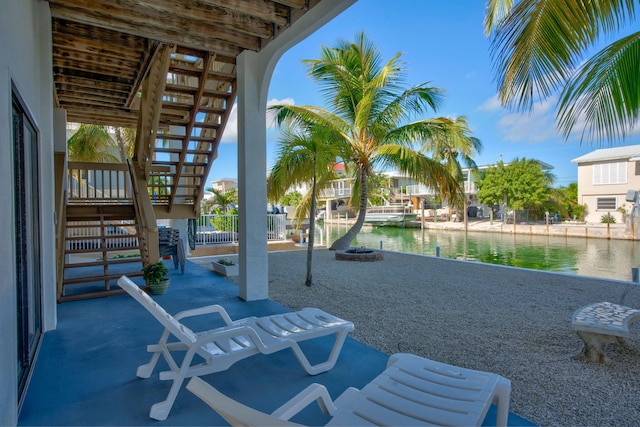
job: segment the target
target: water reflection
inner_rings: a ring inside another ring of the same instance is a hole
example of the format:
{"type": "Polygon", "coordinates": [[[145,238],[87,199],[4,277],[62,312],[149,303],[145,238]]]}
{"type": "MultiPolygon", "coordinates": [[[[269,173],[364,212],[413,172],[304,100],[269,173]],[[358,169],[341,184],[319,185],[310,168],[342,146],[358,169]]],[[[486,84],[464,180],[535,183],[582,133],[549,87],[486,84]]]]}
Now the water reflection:
{"type": "MultiPolygon", "coordinates": [[[[373,227],[366,226],[353,241],[353,246],[364,246],[389,250],[435,256],[438,246],[442,257],[502,265],[630,281],[632,267],[640,267],[640,251],[636,248],[640,243],[624,240],[589,239],[566,237],[486,233],[443,230],[425,230],[409,228],[373,227]]],[[[326,228],[320,224],[316,232],[325,241],[332,242],[346,232],[346,224],[327,224],[326,228]]]]}

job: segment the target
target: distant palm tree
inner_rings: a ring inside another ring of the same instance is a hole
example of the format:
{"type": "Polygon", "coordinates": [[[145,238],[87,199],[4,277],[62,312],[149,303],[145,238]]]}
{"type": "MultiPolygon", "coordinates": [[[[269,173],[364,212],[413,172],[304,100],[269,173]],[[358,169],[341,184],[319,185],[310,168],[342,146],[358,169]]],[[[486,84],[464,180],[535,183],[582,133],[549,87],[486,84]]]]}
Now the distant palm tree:
{"type": "Polygon", "coordinates": [[[106,126],[102,126],[85,124],[81,124],[78,129],[69,139],[67,143],[69,156],[69,160],[73,161],[88,162],[113,163],[119,163],[119,159],[113,154],[116,148],[116,144],[109,134],[106,126]]]}
{"type": "Polygon", "coordinates": [[[317,192],[318,187],[323,187],[329,181],[335,178],[333,167],[336,161],[337,153],[334,143],[336,137],[329,128],[316,125],[311,125],[303,128],[287,129],[283,134],[279,143],[279,149],[276,162],[272,168],[267,185],[269,197],[276,200],[281,198],[292,184],[308,183],[310,180],[312,184],[310,191],[305,194],[295,213],[299,225],[307,215],[309,219],[309,234],[307,244],[307,269],[305,285],[312,286],[312,259],[315,240],[315,219],[317,192]]]}
{"type": "Polygon", "coordinates": [[[491,36],[494,65],[502,104],[514,107],[519,110],[531,110],[536,101],[548,98],[561,90],[556,116],[558,127],[567,139],[578,123],[586,123],[581,139],[591,141],[624,139],[638,124],[640,109],[640,38],[635,16],[636,0],[608,0],[586,1],[564,0],[487,0],[487,13],[485,19],[485,31],[491,36]],[[636,32],[615,40],[589,58],[605,37],[616,35],[627,24],[635,25],[636,32]]]}
{"type": "MultiPolygon", "coordinates": [[[[438,161],[443,164],[449,173],[456,179],[462,183],[464,177],[461,162],[469,169],[469,173],[473,170],[477,170],[477,166],[472,156],[481,152],[483,147],[480,140],[472,136],[465,117],[457,117],[449,126],[453,131],[440,134],[429,140],[423,145],[422,150],[430,155],[433,159],[438,161]]],[[[449,201],[450,205],[457,205],[464,210],[464,206],[460,206],[460,202],[465,200],[449,200],[447,194],[440,194],[440,198],[449,201]]]]}
{"type": "Polygon", "coordinates": [[[213,194],[213,198],[211,198],[211,204],[220,206],[220,208],[224,213],[228,213],[230,205],[236,204],[238,200],[237,189],[232,189],[224,191],[217,190],[213,188],[206,189],[213,194]]]}
{"type": "MultiPolygon", "coordinates": [[[[271,107],[279,124],[288,119],[307,124],[314,123],[330,128],[340,137],[338,157],[344,162],[346,169],[353,168],[355,176],[350,204],[359,210],[358,219],[345,235],[334,242],[330,249],[347,249],[364,223],[368,197],[368,180],[375,170],[393,166],[416,181],[437,188],[450,199],[460,199],[464,195],[459,181],[438,161],[428,157],[416,146],[433,138],[457,134],[461,129],[454,120],[443,118],[437,120],[419,119],[415,121],[409,121],[431,109],[436,111],[442,96],[441,89],[422,84],[408,88],[404,87],[404,67],[400,59],[401,53],[394,55],[386,64],[382,64],[380,53],[362,32],[354,42],[339,41],[336,47],[323,47],[320,59],[304,61],[311,77],[319,83],[328,103],[333,107],[333,111],[314,106],[276,105],[271,107]]],[[[461,141],[465,140],[465,135],[458,135],[461,141]]]]}

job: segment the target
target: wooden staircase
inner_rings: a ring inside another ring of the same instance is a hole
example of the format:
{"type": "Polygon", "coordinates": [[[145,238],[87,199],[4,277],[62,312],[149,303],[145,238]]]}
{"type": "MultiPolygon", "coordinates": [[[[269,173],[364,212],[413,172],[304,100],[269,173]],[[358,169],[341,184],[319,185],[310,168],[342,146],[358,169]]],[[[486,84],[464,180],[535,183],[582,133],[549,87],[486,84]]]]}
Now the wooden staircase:
{"type": "Polygon", "coordinates": [[[68,205],[66,209],[66,224],[62,290],[62,295],[58,297],[59,302],[64,302],[82,299],[103,297],[123,292],[114,282],[123,275],[130,277],[142,275],[142,266],[140,230],[133,204],[105,205],[68,205]]]}
{"type": "Polygon", "coordinates": [[[63,152],[56,159],[56,179],[59,219],[56,226],[57,270],[57,301],[62,302],[103,297],[123,293],[115,282],[123,275],[131,277],[142,276],[142,266],[159,258],[156,219],[145,185],[138,182],[130,162],[123,164],[72,162],[66,163],[63,152]]]}

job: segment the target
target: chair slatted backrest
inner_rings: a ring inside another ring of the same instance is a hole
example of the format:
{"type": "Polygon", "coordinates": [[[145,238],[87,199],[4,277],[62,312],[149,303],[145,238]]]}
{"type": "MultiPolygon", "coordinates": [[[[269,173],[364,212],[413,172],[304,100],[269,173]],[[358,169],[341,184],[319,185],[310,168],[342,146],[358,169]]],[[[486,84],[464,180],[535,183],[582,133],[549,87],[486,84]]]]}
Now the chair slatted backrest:
{"type": "Polygon", "coordinates": [[[198,339],[193,331],[181,323],[159,305],[145,292],[137,285],[126,276],[122,276],[118,281],[118,285],[123,289],[144,307],[148,311],[168,330],[178,339],[185,344],[189,344],[194,342],[198,339]]]}

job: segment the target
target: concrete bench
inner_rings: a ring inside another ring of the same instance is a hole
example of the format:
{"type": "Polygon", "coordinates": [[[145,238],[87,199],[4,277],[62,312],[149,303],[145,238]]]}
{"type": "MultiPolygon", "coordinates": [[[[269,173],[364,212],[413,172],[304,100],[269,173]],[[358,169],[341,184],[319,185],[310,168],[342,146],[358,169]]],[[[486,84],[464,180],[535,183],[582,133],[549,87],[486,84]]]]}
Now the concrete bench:
{"type": "Polygon", "coordinates": [[[640,310],[608,302],[601,302],[584,306],[573,313],[572,324],[574,330],[584,343],[583,351],[576,358],[582,360],[605,363],[606,359],[604,351],[608,344],[616,344],[624,346],[628,344],[629,332],[629,327],[640,315],[640,310]]]}

